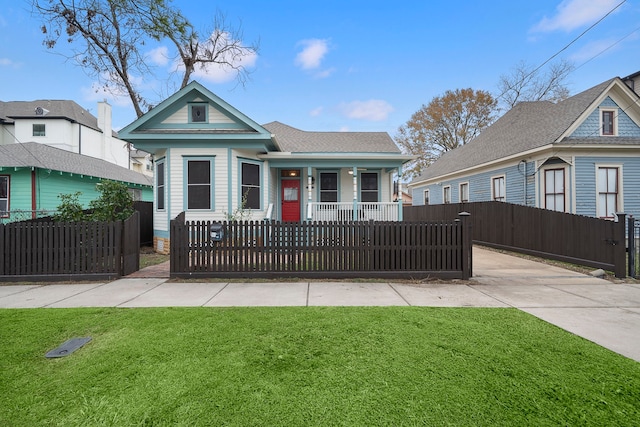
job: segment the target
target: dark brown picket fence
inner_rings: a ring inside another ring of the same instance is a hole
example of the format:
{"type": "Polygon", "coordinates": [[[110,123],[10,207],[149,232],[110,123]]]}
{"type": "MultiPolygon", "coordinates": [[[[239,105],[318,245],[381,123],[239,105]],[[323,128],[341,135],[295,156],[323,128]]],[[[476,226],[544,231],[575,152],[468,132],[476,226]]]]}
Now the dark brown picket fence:
{"type": "Polygon", "coordinates": [[[183,213],[171,222],[171,277],[239,277],[374,278],[421,278],[430,277],[467,279],[471,274],[471,241],[466,219],[451,221],[415,222],[250,222],[214,223],[206,221],[185,221],[183,213]],[[220,229],[219,238],[212,238],[211,227],[220,229]]]}

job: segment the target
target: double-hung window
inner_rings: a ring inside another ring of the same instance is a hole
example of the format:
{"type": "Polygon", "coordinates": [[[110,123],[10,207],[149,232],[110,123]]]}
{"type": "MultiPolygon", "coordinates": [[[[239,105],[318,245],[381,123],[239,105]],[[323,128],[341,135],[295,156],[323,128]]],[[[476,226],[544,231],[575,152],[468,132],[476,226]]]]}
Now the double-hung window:
{"type": "Polygon", "coordinates": [[[450,186],[447,186],[443,187],[443,203],[446,204],[450,204],[451,202],[451,188],[450,186]]]}
{"type": "Polygon", "coordinates": [[[32,135],[35,136],[46,136],[46,128],[45,124],[33,124],[32,127],[32,135]]]}
{"type": "Polygon", "coordinates": [[[338,202],[338,174],[335,172],[319,172],[319,182],[320,202],[338,202]]]}
{"type": "Polygon", "coordinates": [[[607,136],[612,136],[616,135],[616,110],[601,110],[601,134],[607,136]]]}
{"type": "Polygon", "coordinates": [[[244,204],[243,209],[254,209],[258,210],[261,209],[261,165],[256,163],[242,162],[241,165],[241,192],[242,200],[244,204]]]}
{"type": "Polygon", "coordinates": [[[378,202],[378,174],[374,172],[364,172],[360,174],[360,198],[361,202],[369,202],[374,203],[378,202]]]}
{"type": "Polygon", "coordinates": [[[492,200],[497,201],[502,201],[502,202],[506,201],[505,179],[506,178],[503,176],[492,178],[492,200]]]}
{"type": "Polygon", "coordinates": [[[459,198],[461,203],[464,203],[469,202],[469,184],[467,183],[460,183],[459,186],[459,198]]]}
{"type": "Polygon", "coordinates": [[[10,177],[7,175],[0,175],[0,217],[4,218],[9,217],[9,185],[10,177]]]}
{"type": "Polygon", "coordinates": [[[548,169],[544,171],[545,187],[545,208],[551,210],[562,212],[566,212],[565,205],[565,169],[548,169]]]}
{"type": "Polygon", "coordinates": [[[615,214],[619,209],[619,167],[598,167],[597,172],[597,215],[601,218],[611,219],[615,218],[615,214]]]}
{"type": "Polygon", "coordinates": [[[186,159],[187,182],[186,183],[186,204],[188,210],[207,210],[212,209],[212,192],[213,186],[212,177],[213,161],[210,159],[193,158],[195,159],[186,159]]]}
{"type": "Polygon", "coordinates": [[[425,189],[423,193],[424,197],[424,205],[429,205],[429,190],[427,189],[425,189]]]}
{"type": "Polygon", "coordinates": [[[166,190],[165,181],[165,161],[159,161],[155,163],[156,169],[155,178],[156,176],[156,210],[165,210],[165,188],[166,190]]]}

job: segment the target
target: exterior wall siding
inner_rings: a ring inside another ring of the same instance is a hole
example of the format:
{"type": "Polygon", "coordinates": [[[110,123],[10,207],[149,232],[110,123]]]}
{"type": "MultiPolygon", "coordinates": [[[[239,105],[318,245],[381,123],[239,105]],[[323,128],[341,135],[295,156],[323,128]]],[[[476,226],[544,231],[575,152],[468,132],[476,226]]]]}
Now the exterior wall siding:
{"type": "MultiPolygon", "coordinates": [[[[629,137],[636,137],[640,136],[640,127],[628,116],[629,115],[608,96],[600,105],[599,107],[608,108],[618,108],[617,127],[618,136],[629,137]]],[[[595,137],[600,136],[600,111],[597,107],[587,118],[571,135],[571,137],[595,137]]]]}
{"type": "Polygon", "coordinates": [[[596,206],[597,193],[596,184],[596,169],[597,165],[606,165],[621,166],[622,170],[622,195],[623,197],[621,209],[626,213],[635,217],[640,217],[640,195],[637,190],[638,184],[640,181],[640,157],[615,157],[600,156],[596,157],[579,157],[575,159],[576,189],[576,213],[578,214],[595,217],[597,215],[596,206]]]}
{"type": "MultiPolygon", "coordinates": [[[[505,176],[506,201],[512,203],[525,204],[524,196],[525,186],[524,168],[520,164],[516,164],[492,170],[448,180],[443,180],[438,184],[433,184],[414,188],[412,193],[413,205],[424,205],[424,190],[429,189],[430,204],[443,204],[443,187],[451,186],[451,203],[458,203],[460,199],[459,188],[460,183],[468,182],[469,186],[469,202],[492,201],[492,178],[498,176],[505,176]]],[[[535,166],[534,162],[528,162],[526,168],[526,205],[534,206],[535,200],[535,179],[533,175],[535,171],[535,166]]]]}

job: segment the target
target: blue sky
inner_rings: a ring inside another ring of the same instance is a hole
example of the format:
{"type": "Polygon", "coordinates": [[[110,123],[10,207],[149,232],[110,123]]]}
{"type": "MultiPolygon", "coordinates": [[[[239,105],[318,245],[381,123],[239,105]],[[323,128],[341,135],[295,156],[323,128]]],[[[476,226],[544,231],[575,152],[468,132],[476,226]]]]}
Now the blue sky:
{"type": "MultiPolygon", "coordinates": [[[[452,0],[447,2],[407,1],[244,1],[220,2],[175,0],[174,4],[200,29],[211,29],[216,10],[224,13],[229,24],[241,25],[246,43],[259,40],[260,50],[253,62],[251,78],[244,87],[215,72],[195,78],[226,101],[260,124],[276,120],[304,130],[386,131],[393,137],[399,127],[424,104],[447,90],[470,87],[496,93],[500,75],[506,74],[521,61],[537,67],[562,49],[623,0],[510,0],[498,1],[452,0]]],[[[113,125],[117,130],[134,120],[135,115],[126,97],[114,98],[96,91],[95,84],[79,67],[43,47],[39,19],[31,15],[29,2],[3,0],[0,20],[0,100],[71,99],[95,114],[97,101],[107,98],[113,107],[113,125]]],[[[614,12],[556,57],[573,61],[578,68],[569,76],[568,85],[574,94],[615,76],[623,77],[640,70],[640,0],[628,0],[614,12]]],[[[143,47],[150,61],[156,65],[156,78],[141,83],[152,100],[157,102],[168,95],[162,82],[172,70],[171,51],[167,42],[143,47]]]]}

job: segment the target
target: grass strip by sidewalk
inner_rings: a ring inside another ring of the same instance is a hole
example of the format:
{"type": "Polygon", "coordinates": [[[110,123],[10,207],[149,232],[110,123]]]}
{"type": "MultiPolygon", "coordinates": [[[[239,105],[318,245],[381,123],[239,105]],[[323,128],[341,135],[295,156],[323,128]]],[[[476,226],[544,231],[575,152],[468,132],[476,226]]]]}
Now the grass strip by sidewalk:
{"type": "Polygon", "coordinates": [[[640,365],[515,309],[392,307],[347,308],[343,307],[293,307],[289,308],[201,308],[0,310],[0,425],[40,426],[163,425],[297,426],[330,425],[361,426],[382,425],[636,425],[640,417],[640,365]],[[45,359],[44,354],[69,338],[90,335],[94,340],[73,354],[61,359],[45,359]]]}

